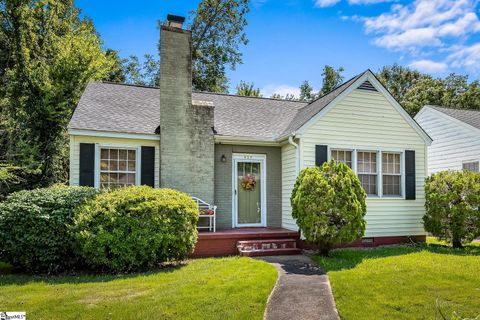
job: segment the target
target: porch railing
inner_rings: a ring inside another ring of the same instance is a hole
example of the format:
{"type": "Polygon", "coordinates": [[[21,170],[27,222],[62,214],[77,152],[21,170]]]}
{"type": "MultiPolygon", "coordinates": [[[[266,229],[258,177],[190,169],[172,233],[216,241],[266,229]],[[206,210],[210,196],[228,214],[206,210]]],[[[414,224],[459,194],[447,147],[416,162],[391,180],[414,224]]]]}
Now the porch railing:
{"type": "Polygon", "coordinates": [[[200,212],[199,219],[203,220],[208,219],[208,226],[203,226],[199,225],[198,224],[197,229],[207,229],[210,231],[216,232],[216,208],[218,208],[214,205],[209,204],[202,200],[196,197],[191,197],[197,204],[199,208],[200,212]]]}

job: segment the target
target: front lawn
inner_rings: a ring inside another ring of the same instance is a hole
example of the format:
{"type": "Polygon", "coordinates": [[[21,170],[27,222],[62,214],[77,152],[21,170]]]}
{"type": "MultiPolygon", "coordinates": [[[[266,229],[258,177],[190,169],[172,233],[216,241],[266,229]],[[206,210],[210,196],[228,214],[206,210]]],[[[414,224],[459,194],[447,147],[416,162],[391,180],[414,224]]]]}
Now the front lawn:
{"type": "Polygon", "coordinates": [[[370,249],[341,249],[331,252],[330,258],[315,257],[316,261],[327,270],[331,282],[336,304],[342,319],[443,319],[440,312],[444,314],[446,319],[454,319],[454,312],[460,318],[474,318],[480,315],[480,246],[472,246],[456,250],[435,245],[423,245],[421,246],[401,246],[370,249]]]}
{"type": "Polygon", "coordinates": [[[26,311],[28,319],[262,319],[268,297],[277,279],[277,272],[274,267],[262,261],[246,258],[233,257],[229,258],[189,260],[186,265],[149,273],[114,276],[110,275],[94,276],[66,276],[38,277],[22,275],[0,275],[0,311],[26,311]]]}

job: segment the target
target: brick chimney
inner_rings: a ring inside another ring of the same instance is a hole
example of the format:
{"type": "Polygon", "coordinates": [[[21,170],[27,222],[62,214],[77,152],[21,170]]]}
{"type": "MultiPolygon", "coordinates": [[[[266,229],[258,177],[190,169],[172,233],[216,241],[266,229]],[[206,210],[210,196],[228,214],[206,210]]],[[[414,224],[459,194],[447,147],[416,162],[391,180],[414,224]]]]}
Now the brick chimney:
{"type": "Polygon", "coordinates": [[[160,29],[160,165],[160,186],[180,190],[210,203],[214,201],[214,158],[213,121],[214,107],[212,101],[192,101],[192,41],[191,32],[181,28],[185,18],[180,16],[168,15],[166,25],[162,25],[160,29]]]}

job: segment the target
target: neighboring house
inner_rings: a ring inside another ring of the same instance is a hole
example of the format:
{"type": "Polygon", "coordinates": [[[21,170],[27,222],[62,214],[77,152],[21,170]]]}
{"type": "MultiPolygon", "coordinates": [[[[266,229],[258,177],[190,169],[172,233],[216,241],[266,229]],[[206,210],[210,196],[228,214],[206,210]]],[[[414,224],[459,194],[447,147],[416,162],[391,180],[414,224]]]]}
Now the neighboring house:
{"type": "MultiPolygon", "coordinates": [[[[310,103],[192,91],[191,64],[191,32],[181,29],[181,18],[169,16],[169,26],[161,26],[160,59],[160,88],[94,82],[90,83],[83,94],[69,125],[70,143],[70,184],[103,187],[139,184],[178,189],[217,206],[217,236],[201,232],[200,241],[206,247],[215,247],[213,240],[236,233],[238,239],[253,239],[297,235],[298,228],[291,214],[290,197],[298,173],[302,168],[319,165],[330,159],[345,162],[358,174],[367,193],[366,241],[371,245],[404,241],[410,236],[422,239],[425,234],[422,222],[424,211],[424,182],[426,171],[426,151],[431,139],[391,96],[370,71],[358,75],[324,96],[310,103]],[[265,227],[278,229],[254,229],[250,227],[265,227]],[[247,190],[252,181],[256,183],[254,188],[247,190]],[[279,234],[267,233],[273,230],[279,234]]],[[[217,244],[220,248],[233,248],[231,243],[217,244]]],[[[220,249],[212,254],[222,254],[220,249]]]]}
{"type": "Polygon", "coordinates": [[[480,110],[457,109],[434,106],[424,106],[415,117],[416,120],[432,138],[433,142],[428,148],[428,173],[430,174],[444,170],[470,170],[475,172],[479,172],[480,153],[480,110]]]}

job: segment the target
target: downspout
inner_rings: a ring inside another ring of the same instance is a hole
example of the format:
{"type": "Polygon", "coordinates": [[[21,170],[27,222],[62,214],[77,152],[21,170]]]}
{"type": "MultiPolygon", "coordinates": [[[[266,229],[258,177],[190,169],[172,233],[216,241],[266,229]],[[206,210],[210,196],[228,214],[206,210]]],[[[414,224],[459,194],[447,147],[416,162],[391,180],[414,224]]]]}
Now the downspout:
{"type": "Polygon", "coordinates": [[[300,171],[300,149],[298,144],[294,142],[294,140],[296,133],[294,132],[289,136],[288,140],[289,144],[290,144],[295,147],[296,151],[296,176],[298,176],[300,171]]]}

